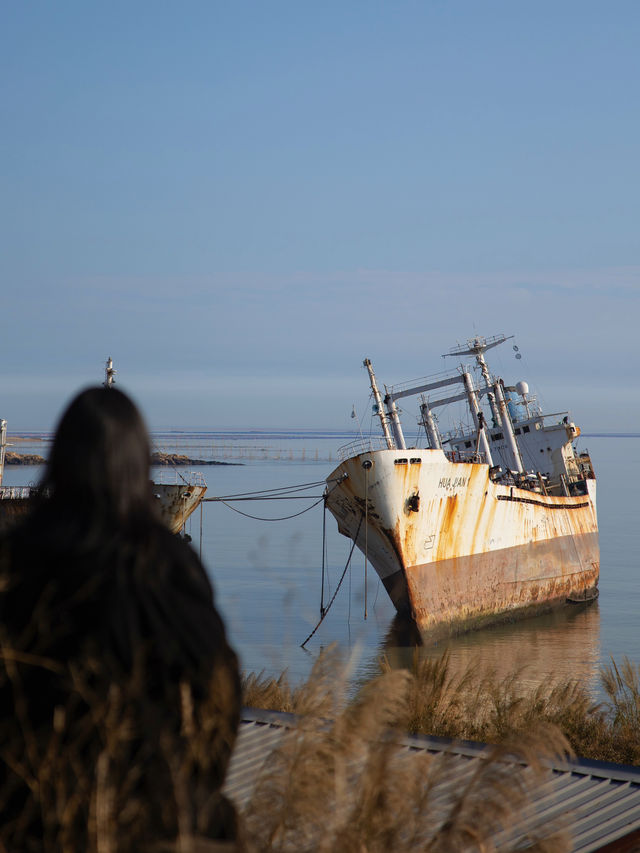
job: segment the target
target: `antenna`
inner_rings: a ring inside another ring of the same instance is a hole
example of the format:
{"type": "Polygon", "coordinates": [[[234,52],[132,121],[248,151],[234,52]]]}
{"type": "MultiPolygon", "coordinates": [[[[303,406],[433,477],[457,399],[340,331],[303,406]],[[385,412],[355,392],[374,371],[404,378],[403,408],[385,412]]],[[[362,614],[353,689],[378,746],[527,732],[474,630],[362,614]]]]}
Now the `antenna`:
{"type": "Polygon", "coordinates": [[[363,434],[360,420],[356,410],[355,404],[353,404],[352,407],[351,418],[357,420],[358,428],[360,435],[361,438],[363,438],[363,434]]]}
{"type": "Polygon", "coordinates": [[[111,357],[108,357],[105,367],[105,382],[103,383],[104,387],[108,389],[112,387],[115,383],[115,375],[117,371],[113,367],[113,362],[111,357]]]}
{"type": "Polygon", "coordinates": [[[449,350],[448,353],[443,354],[443,357],[451,356],[470,355],[482,355],[485,351],[501,344],[507,340],[512,339],[514,336],[497,335],[489,338],[478,336],[467,341],[467,345],[460,345],[449,350]]]}

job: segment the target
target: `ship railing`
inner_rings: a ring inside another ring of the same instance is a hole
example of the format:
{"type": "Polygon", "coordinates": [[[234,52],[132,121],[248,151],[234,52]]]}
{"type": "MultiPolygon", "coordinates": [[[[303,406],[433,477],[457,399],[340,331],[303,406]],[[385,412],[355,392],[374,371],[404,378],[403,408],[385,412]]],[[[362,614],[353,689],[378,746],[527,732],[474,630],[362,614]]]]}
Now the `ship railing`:
{"type": "Polygon", "coordinates": [[[30,497],[31,491],[31,487],[0,487],[0,500],[5,500],[26,499],[30,497]]]}
{"type": "Polygon", "coordinates": [[[441,438],[442,444],[446,444],[461,438],[467,438],[473,434],[473,427],[469,425],[461,425],[460,427],[451,429],[445,432],[441,432],[441,438]]]}
{"type": "Polygon", "coordinates": [[[465,450],[461,451],[457,450],[453,450],[449,451],[445,451],[445,455],[450,462],[458,462],[480,464],[486,464],[486,458],[485,453],[479,451],[469,450],[465,450]]]}
{"type": "Polygon", "coordinates": [[[165,468],[158,470],[154,466],[153,477],[154,482],[163,485],[173,485],[186,482],[189,486],[207,486],[205,477],[203,473],[198,471],[183,471],[176,468],[165,468]]]}
{"type": "Polygon", "coordinates": [[[376,436],[372,437],[361,437],[338,448],[337,452],[338,458],[341,462],[358,455],[362,453],[371,452],[387,448],[386,440],[381,436],[376,436]]]}

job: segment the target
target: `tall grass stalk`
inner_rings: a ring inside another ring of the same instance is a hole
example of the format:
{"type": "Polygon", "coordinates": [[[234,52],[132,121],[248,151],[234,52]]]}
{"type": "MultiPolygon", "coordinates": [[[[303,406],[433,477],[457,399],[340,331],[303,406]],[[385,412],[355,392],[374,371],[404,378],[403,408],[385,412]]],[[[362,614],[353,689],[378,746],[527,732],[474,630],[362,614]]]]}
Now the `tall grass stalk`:
{"type": "MultiPolygon", "coordinates": [[[[551,682],[525,689],[522,669],[505,679],[474,661],[465,672],[455,673],[447,653],[431,660],[416,656],[410,670],[394,670],[383,660],[380,675],[352,695],[350,670],[333,648],[320,656],[308,681],[293,688],[286,677],[247,676],[244,682],[244,704],[295,712],[298,721],[267,759],[241,816],[243,851],[339,851],[358,853],[470,850],[512,849],[514,822],[527,828],[529,850],[548,853],[569,849],[562,826],[537,827],[528,814],[529,797],[546,759],[563,758],[573,750],[579,755],[640,764],[640,669],[626,660],[602,670],[607,702],[597,706],[578,682],[551,682]],[[411,752],[397,744],[406,731],[478,740],[496,744],[460,775],[460,765],[452,755],[411,752]]],[[[180,704],[181,730],[164,727],[157,703],[147,701],[143,674],[134,672],[130,683],[98,691],[100,661],[61,674],[47,659],[24,659],[6,647],[0,651],[0,694],[10,686],[14,702],[10,717],[4,707],[0,748],[0,801],[14,805],[0,820],[0,850],[110,851],[149,850],[191,853],[229,849],[206,839],[224,804],[208,782],[235,734],[224,729],[225,684],[212,683],[210,699],[195,706],[187,684],[176,685],[172,698],[180,704]],[[58,707],[46,731],[32,729],[21,678],[33,668],[66,680],[67,705],[58,707]]]]}
{"type": "MultiPolygon", "coordinates": [[[[430,709],[417,708],[416,678],[406,670],[387,670],[365,686],[352,701],[346,701],[346,678],[336,650],[323,654],[293,705],[302,716],[266,761],[243,815],[249,848],[261,851],[336,851],[365,853],[417,851],[494,850],[496,837],[507,834],[516,817],[522,819],[533,783],[543,767],[541,758],[566,755],[570,746],[555,726],[543,725],[492,749],[484,758],[471,763],[461,783],[459,760],[447,754],[414,753],[398,746],[398,728],[405,729],[411,716],[444,723],[449,708],[462,715],[467,679],[451,679],[446,660],[422,673],[422,686],[430,686],[430,709]]],[[[559,827],[545,826],[539,838],[533,829],[528,850],[568,851],[567,839],[559,827]]],[[[270,697],[273,685],[264,683],[270,697]]]]}
{"type": "Polygon", "coordinates": [[[233,811],[220,792],[222,781],[218,766],[224,766],[235,737],[224,709],[233,686],[220,677],[211,683],[207,695],[194,704],[188,681],[169,686],[163,696],[150,696],[143,660],[137,661],[129,678],[104,688],[106,681],[103,662],[93,659],[82,665],[63,667],[45,658],[17,654],[5,645],[0,651],[0,852],[23,851],[113,853],[166,849],[181,853],[230,848],[211,845],[221,827],[233,824],[233,811]],[[44,671],[54,676],[66,701],[55,707],[50,722],[40,714],[33,695],[24,688],[33,674],[44,671]],[[179,722],[166,710],[178,702],[179,722]]]}
{"type": "MultiPolygon", "coordinates": [[[[597,703],[583,683],[573,679],[549,679],[535,687],[527,687],[527,666],[521,666],[505,676],[483,665],[480,657],[471,661],[463,671],[455,671],[448,653],[429,658],[416,652],[409,668],[403,720],[397,724],[407,732],[498,743],[525,733],[538,724],[552,724],[561,730],[575,753],[582,757],[640,766],[640,666],[635,666],[625,658],[620,666],[613,662],[601,670],[601,681],[606,700],[597,703]]],[[[303,714],[308,684],[292,687],[284,674],[279,679],[267,678],[263,674],[247,676],[244,681],[244,705],[303,714]]],[[[381,673],[392,673],[392,666],[384,657],[380,663],[381,673]]]]}
{"type": "Polygon", "coordinates": [[[616,744],[616,760],[635,765],[640,764],[640,665],[635,665],[625,657],[619,667],[613,660],[610,666],[604,667],[601,671],[602,684],[609,700],[609,718],[612,737],[616,744]]]}

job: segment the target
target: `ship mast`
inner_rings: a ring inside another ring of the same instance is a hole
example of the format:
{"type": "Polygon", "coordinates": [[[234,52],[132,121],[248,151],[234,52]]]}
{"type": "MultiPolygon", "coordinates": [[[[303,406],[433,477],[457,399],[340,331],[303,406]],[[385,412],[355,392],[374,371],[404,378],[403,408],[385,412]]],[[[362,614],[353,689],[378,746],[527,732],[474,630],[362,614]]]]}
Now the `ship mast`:
{"type": "MultiPolygon", "coordinates": [[[[500,335],[487,339],[477,336],[467,342],[467,346],[460,346],[452,349],[446,356],[474,355],[485,382],[490,405],[496,425],[501,427],[503,431],[510,450],[514,469],[521,474],[524,470],[520,450],[515,435],[500,382],[492,380],[484,355],[486,351],[501,344],[513,336],[500,335]]],[[[474,407],[470,399],[470,406],[477,427],[477,412],[473,411],[474,407]]]]}
{"type": "Polygon", "coordinates": [[[370,359],[366,358],[363,363],[367,369],[369,376],[371,388],[376,402],[377,410],[388,449],[395,449],[395,445],[389,427],[388,418],[385,410],[380,392],[378,388],[370,359]]]}
{"type": "Polygon", "coordinates": [[[494,385],[497,404],[500,410],[503,430],[512,454],[515,469],[520,473],[524,473],[524,468],[520,451],[513,429],[511,418],[508,411],[501,382],[497,380],[494,385]]]}
{"type": "Polygon", "coordinates": [[[434,419],[432,411],[427,400],[423,398],[423,401],[420,405],[420,409],[422,417],[422,422],[428,437],[430,449],[442,449],[442,442],[437,428],[434,419]]]}
{"type": "Polygon", "coordinates": [[[406,445],[395,401],[385,386],[385,397],[384,401],[388,418],[390,421],[397,449],[406,449],[406,445]]]}
{"type": "Polygon", "coordinates": [[[486,460],[489,466],[493,467],[493,462],[485,427],[484,418],[478,402],[477,393],[473,385],[473,381],[469,372],[465,371],[462,374],[463,381],[467,395],[469,406],[477,433],[478,437],[478,448],[482,448],[486,460]]]}

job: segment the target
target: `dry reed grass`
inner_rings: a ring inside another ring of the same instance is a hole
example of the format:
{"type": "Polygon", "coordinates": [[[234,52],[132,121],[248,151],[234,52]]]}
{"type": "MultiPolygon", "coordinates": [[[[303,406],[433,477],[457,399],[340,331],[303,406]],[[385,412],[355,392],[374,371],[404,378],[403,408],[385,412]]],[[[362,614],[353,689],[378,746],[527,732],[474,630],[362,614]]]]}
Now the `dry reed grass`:
{"type": "MultiPolygon", "coordinates": [[[[471,662],[464,672],[455,675],[447,652],[436,659],[424,659],[415,654],[412,667],[411,714],[407,730],[414,732],[497,743],[520,736],[539,724],[555,725],[564,735],[575,753],[581,757],[627,764],[640,764],[640,667],[634,667],[627,659],[620,668],[615,663],[601,670],[601,682],[608,700],[597,704],[584,685],[576,680],[548,680],[532,688],[525,687],[526,666],[515,670],[506,677],[499,677],[494,670],[483,668],[480,658],[471,662]]],[[[390,666],[383,660],[380,666],[384,672],[390,666]]]]}
{"type": "Polygon", "coordinates": [[[168,688],[164,697],[150,697],[143,659],[137,660],[129,679],[111,683],[105,691],[105,665],[97,659],[66,667],[45,658],[16,653],[5,645],[0,651],[0,852],[45,851],[104,853],[165,850],[186,853],[236,849],[210,840],[223,827],[236,825],[233,810],[219,791],[224,768],[235,737],[225,710],[234,685],[218,677],[203,701],[195,702],[186,681],[168,688]],[[31,690],[34,676],[52,677],[66,702],[55,707],[51,719],[41,718],[31,690]]]}
{"type": "MultiPolygon", "coordinates": [[[[546,760],[566,756],[572,744],[580,755],[585,744],[599,757],[639,762],[640,669],[628,662],[602,670],[609,704],[597,708],[578,683],[550,683],[535,689],[523,690],[520,671],[503,680],[476,665],[456,675],[446,654],[432,660],[416,657],[411,670],[393,670],[383,661],[381,675],[349,697],[350,671],[334,648],[321,655],[309,680],[293,689],[286,678],[245,677],[244,704],[295,712],[297,724],[268,758],[242,816],[242,848],[253,853],[299,851],[431,851],[511,849],[513,821],[528,828],[527,849],[544,853],[570,849],[561,826],[540,828],[526,818],[529,793],[546,760]],[[398,730],[495,742],[484,759],[471,762],[463,781],[451,756],[410,752],[397,746],[398,730]]],[[[0,689],[11,683],[15,704],[10,721],[2,707],[0,798],[0,850],[89,851],[97,853],[143,850],[203,853],[234,848],[207,840],[207,832],[222,806],[219,791],[210,785],[210,769],[219,759],[223,685],[212,685],[211,699],[195,709],[187,685],[177,686],[181,718],[180,732],[166,726],[144,694],[145,678],[135,672],[130,683],[97,691],[99,661],[63,674],[47,659],[23,660],[4,648],[0,689]],[[31,728],[21,681],[24,668],[37,667],[57,678],[69,678],[67,706],[57,708],[46,737],[31,728]]],[[[234,732],[224,732],[223,742],[231,743],[234,732]]]]}
{"type": "MultiPolygon", "coordinates": [[[[626,764],[640,765],[640,666],[636,667],[625,658],[619,667],[615,662],[601,670],[601,682],[608,701],[596,704],[584,685],[575,680],[549,680],[533,688],[525,687],[526,666],[516,669],[504,678],[484,666],[480,658],[471,661],[465,670],[456,673],[447,653],[430,659],[415,653],[410,670],[404,719],[397,724],[407,732],[496,743],[527,733],[531,727],[540,724],[558,726],[578,756],[626,764]]],[[[307,685],[292,688],[284,673],[279,679],[267,678],[262,675],[245,677],[243,684],[243,701],[246,706],[301,713],[307,685]]],[[[380,661],[381,673],[391,672],[392,668],[386,659],[380,661]]]]}
{"type": "MultiPolygon", "coordinates": [[[[365,853],[417,851],[494,850],[499,837],[508,850],[509,829],[515,818],[523,821],[532,784],[543,769],[543,759],[567,755],[568,743],[554,726],[542,725],[491,749],[485,758],[470,763],[461,784],[459,763],[450,756],[408,752],[397,745],[397,727],[404,728],[416,709],[416,680],[408,671],[389,669],[364,687],[352,701],[346,701],[347,679],[335,650],[322,654],[308,682],[293,693],[286,681],[249,678],[248,683],[253,692],[261,685],[271,703],[277,689],[283,689],[289,707],[301,715],[297,723],[267,760],[243,815],[248,846],[255,851],[336,851],[365,853]]],[[[445,665],[433,666],[422,680],[432,688],[430,720],[444,722],[448,708],[463,713],[462,690],[459,683],[452,684],[445,665]]],[[[540,852],[569,850],[567,838],[559,827],[536,828],[532,823],[527,849],[540,852]]]]}
{"type": "Polygon", "coordinates": [[[625,657],[619,667],[613,660],[610,666],[603,668],[601,672],[602,685],[609,699],[609,735],[611,743],[611,752],[614,756],[611,760],[640,766],[640,665],[634,665],[625,657]]]}

